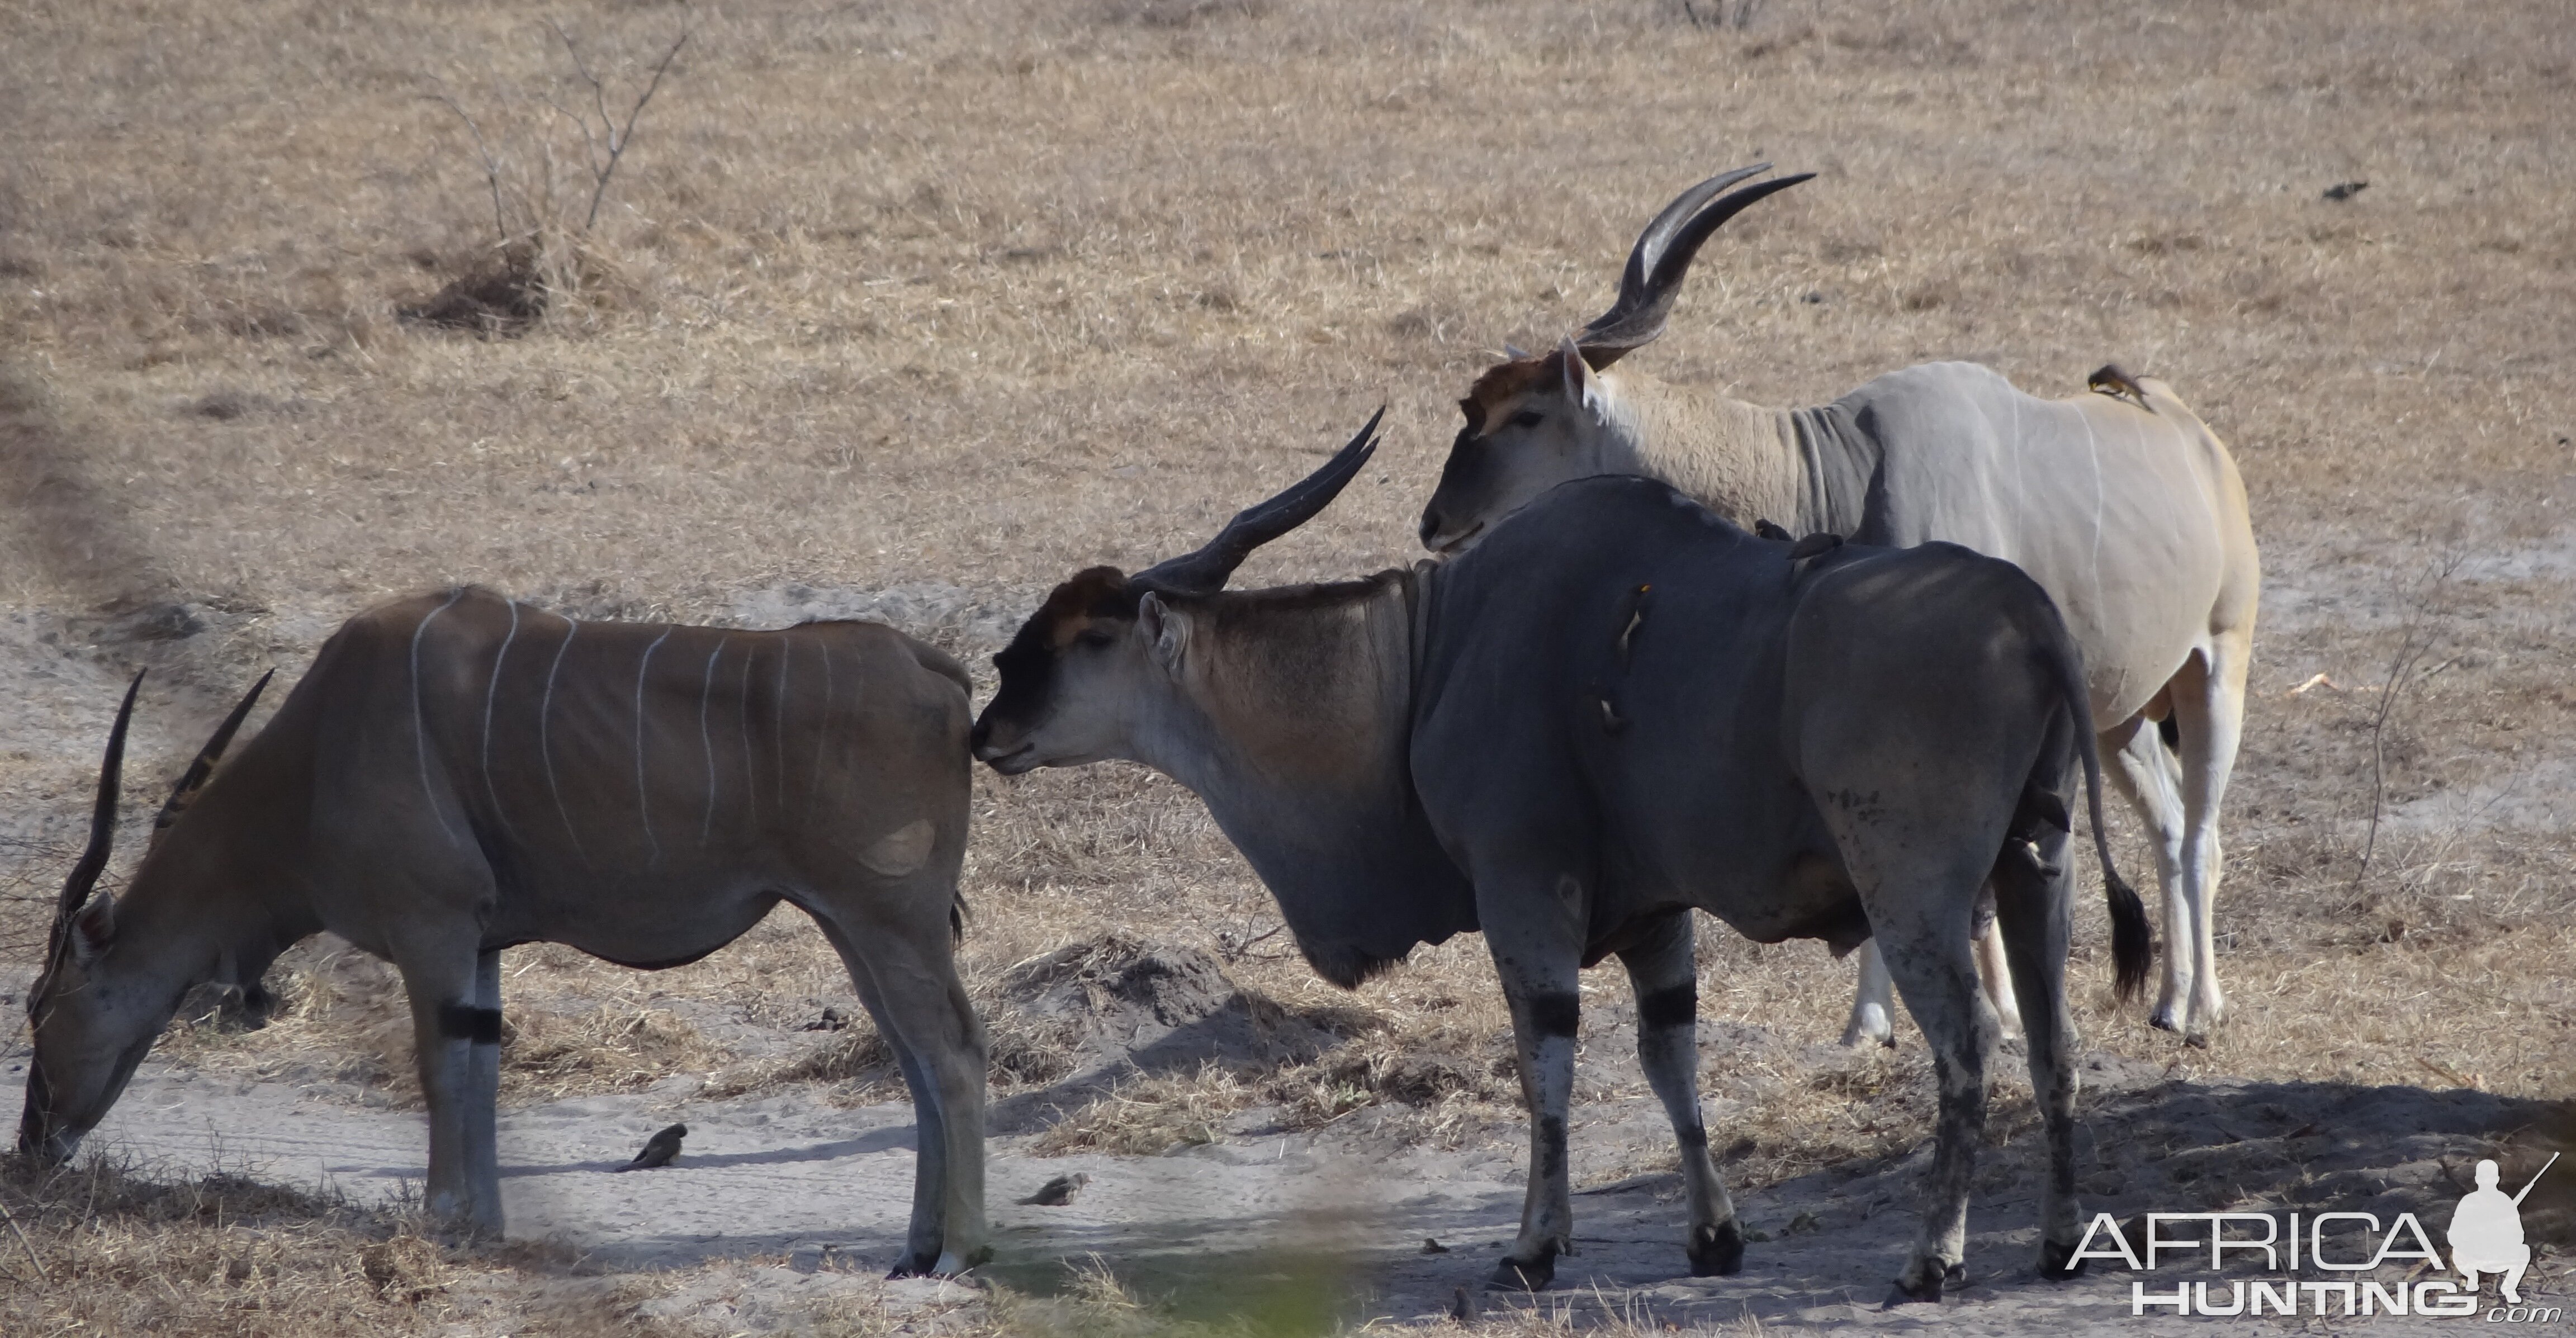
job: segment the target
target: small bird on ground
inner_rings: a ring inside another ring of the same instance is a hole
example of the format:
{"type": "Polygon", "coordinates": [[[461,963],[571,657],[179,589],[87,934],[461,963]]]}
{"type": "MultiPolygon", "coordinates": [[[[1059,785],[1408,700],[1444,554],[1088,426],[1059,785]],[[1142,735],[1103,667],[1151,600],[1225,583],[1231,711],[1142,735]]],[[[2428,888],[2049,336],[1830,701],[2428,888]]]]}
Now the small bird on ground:
{"type": "Polygon", "coordinates": [[[2338,183],[2325,189],[2322,194],[2325,200],[2340,202],[2348,200],[2368,186],[2369,182],[2356,180],[2338,183]]]}
{"type": "Polygon", "coordinates": [[[1090,1177],[1085,1173],[1077,1172],[1052,1178],[1032,1195],[1017,1201],[1022,1204],[1046,1206],[1062,1206],[1071,1203],[1078,1191],[1089,1182],[1090,1177]]]}
{"type": "Polygon", "coordinates": [[[1450,1252],[1450,1248],[1441,1244],[1434,1238],[1426,1237],[1420,1251],[1423,1254],[1442,1254],[1450,1252]]]}
{"type": "Polygon", "coordinates": [[[613,1169],[619,1172],[659,1168],[669,1165],[680,1152],[682,1142],[688,1131],[685,1124],[675,1123],[653,1135],[630,1162],[613,1169]]]}

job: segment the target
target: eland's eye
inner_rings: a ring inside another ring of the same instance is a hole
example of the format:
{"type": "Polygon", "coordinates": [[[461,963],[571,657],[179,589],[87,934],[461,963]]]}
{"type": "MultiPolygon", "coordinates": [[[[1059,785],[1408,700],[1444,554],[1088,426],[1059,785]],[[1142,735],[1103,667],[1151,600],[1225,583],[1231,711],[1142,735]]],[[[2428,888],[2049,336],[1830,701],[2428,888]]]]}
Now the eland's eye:
{"type": "Polygon", "coordinates": [[[1114,638],[1108,631],[1097,629],[1091,629],[1078,634],[1076,639],[1079,644],[1092,648],[1105,648],[1112,644],[1114,638]]]}
{"type": "Polygon", "coordinates": [[[1524,410],[1515,414],[1510,420],[1512,426],[1525,429],[1537,427],[1544,422],[1544,414],[1535,410],[1524,410]]]}

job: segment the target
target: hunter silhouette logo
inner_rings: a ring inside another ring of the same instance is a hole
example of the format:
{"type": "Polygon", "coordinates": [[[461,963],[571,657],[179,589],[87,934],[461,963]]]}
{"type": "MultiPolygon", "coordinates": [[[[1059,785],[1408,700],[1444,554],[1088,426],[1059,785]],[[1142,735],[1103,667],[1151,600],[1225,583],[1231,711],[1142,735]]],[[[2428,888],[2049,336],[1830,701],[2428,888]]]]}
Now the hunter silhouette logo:
{"type": "Polygon", "coordinates": [[[2462,1276],[2464,1286],[2475,1291],[2482,1273],[2500,1274],[2500,1294],[2509,1305],[2521,1305],[2518,1287],[2532,1257],[2520,1217],[2520,1204],[2560,1155],[2555,1153],[2521,1190],[2508,1198],[2497,1186],[2501,1170],[2493,1159],[2478,1161],[2475,1173],[2478,1188],[2461,1198],[2447,1230],[2456,1269],[2462,1276]]]}
{"type": "Polygon", "coordinates": [[[2413,1213],[2400,1213],[2383,1228],[2379,1215],[2363,1212],[2290,1213],[2284,1220],[2259,1212],[2147,1213],[2143,1238],[2133,1244],[2109,1213],[2097,1214],[2072,1259],[2116,1261],[2135,1272],[2154,1273],[2163,1255],[2205,1256],[2211,1271],[2224,1271],[2231,1255],[2260,1257],[2262,1270],[2289,1276],[2177,1281],[2172,1291],[2152,1290],[2144,1279],[2131,1280],[2130,1314],[2169,1307],[2182,1316],[2297,1315],[2312,1304],[2314,1316],[2476,1316],[2482,1277],[2494,1275],[2502,1302],[2484,1315],[2489,1323],[2554,1323],[2564,1316],[2561,1307],[2524,1304],[2519,1288],[2533,1257],[2519,1213],[2523,1201],[2560,1158],[2555,1153],[2519,1191],[2509,1196],[2498,1187],[2500,1168],[2492,1158],[2475,1164],[2475,1188],[2459,1200],[2448,1221],[2448,1261],[2413,1213]],[[2401,1280],[2385,1281],[2367,1275],[2406,1259],[2419,1261],[2401,1280]],[[2323,1279],[2294,1276],[2308,1270],[2324,1273],[2323,1279]]]}

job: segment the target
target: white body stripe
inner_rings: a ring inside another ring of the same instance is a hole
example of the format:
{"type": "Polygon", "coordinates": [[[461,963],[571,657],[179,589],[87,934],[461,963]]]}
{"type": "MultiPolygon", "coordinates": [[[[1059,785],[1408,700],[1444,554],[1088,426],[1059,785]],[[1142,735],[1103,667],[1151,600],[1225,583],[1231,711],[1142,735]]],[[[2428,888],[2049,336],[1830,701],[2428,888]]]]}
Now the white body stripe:
{"type": "Polygon", "coordinates": [[[497,653],[487,686],[480,753],[480,767],[494,816],[514,843],[517,839],[498,796],[490,764],[493,717],[500,675],[519,624],[519,605],[514,599],[508,602],[510,621],[504,640],[497,653]]]}
{"type": "Polygon", "coordinates": [[[422,619],[416,626],[410,645],[409,660],[414,712],[416,752],[424,798],[445,833],[452,840],[458,838],[430,781],[419,665],[420,641],[430,624],[466,593],[463,586],[451,590],[445,603],[422,619]]]}
{"type": "Polygon", "coordinates": [[[580,626],[577,621],[559,614],[567,624],[566,635],[550,665],[541,701],[539,721],[539,739],[541,759],[550,791],[567,835],[586,868],[590,862],[564,801],[551,755],[549,734],[551,701],[560,665],[580,626]]]}
{"type": "Polygon", "coordinates": [[[668,637],[671,629],[667,627],[647,648],[639,664],[636,692],[635,754],[640,818],[652,852],[651,861],[657,863],[660,855],[658,840],[650,821],[644,747],[645,727],[644,693],[647,674],[652,655],[668,637]]]}
{"type": "Polygon", "coordinates": [[[702,822],[701,845],[705,846],[710,838],[716,798],[716,772],[708,723],[708,708],[711,695],[713,670],[725,647],[727,641],[722,636],[706,661],[702,682],[699,722],[706,767],[706,794],[705,815],[702,822]]]}

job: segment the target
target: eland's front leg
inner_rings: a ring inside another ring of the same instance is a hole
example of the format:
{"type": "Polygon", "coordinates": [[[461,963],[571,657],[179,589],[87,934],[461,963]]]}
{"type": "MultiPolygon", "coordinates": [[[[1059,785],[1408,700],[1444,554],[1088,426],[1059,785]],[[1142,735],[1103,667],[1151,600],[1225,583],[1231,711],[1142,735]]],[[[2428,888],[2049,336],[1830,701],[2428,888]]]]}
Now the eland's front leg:
{"type": "Polygon", "coordinates": [[[1666,1110],[1675,1133],[1690,1223],[1686,1249],[1693,1276],[1733,1275],[1741,1270],[1745,1239],[1730,1200],[1712,1162],[1696,1084],[1696,968],[1690,910],[1670,912],[1644,939],[1618,954],[1629,972],[1638,1007],[1638,1055],[1649,1083],[1666,1110]]]}
{"type": "Polygon", "coordinates": [[[496,955],[466,945],[443,953],[406,953],[399,964],[413,1016],[417,1065],[431,1130],[425,1206],[430,1215],[497,1238],[504,1227],[497,1172],[495,1093],[501,1025],[496,955]]]}
{"type": "Polygon", "coordinates": [[[1491,1286],[1536,1291],[1552,1281],[1557,1256],[1573,1253],[1568,1157],[1568,1122],[1579,1014],[1581,888],[1569,875],[1539,904],[1551,912],[1574,908],[1571,914],[1544,913],[1524,918],[1489,914],[1484,917],[1488,941],[1510,1006],[1524,1100],[1531,1119],[1530,1163],[1522,1224],[1512,1249],[1493,1271],[1491,1286]]]}

